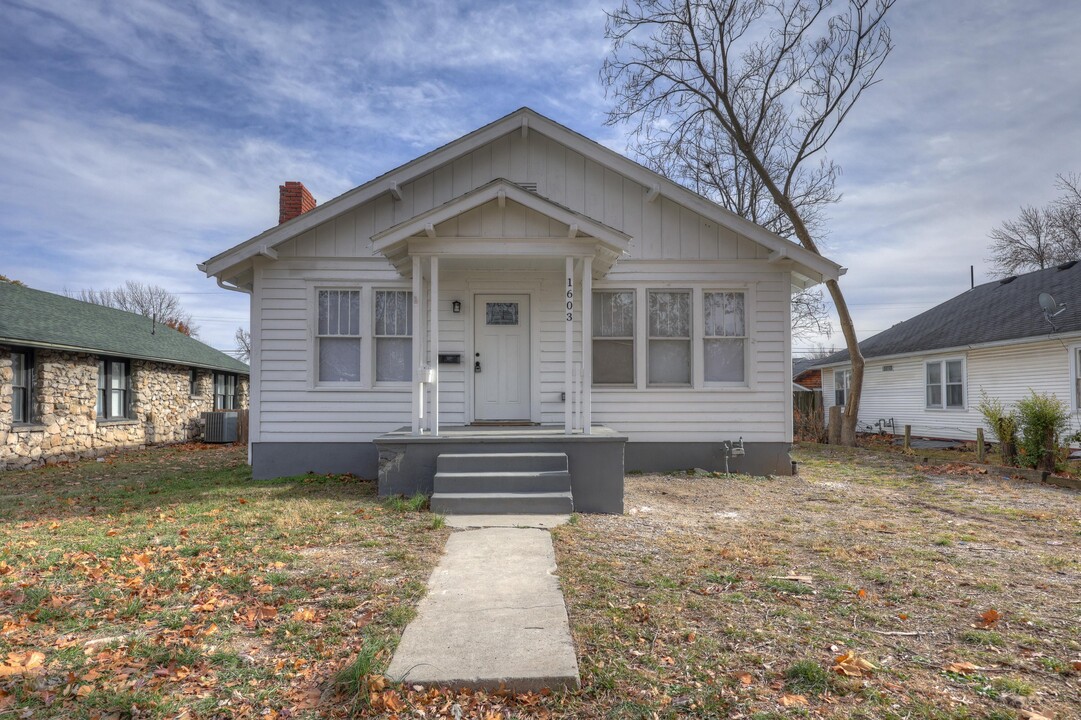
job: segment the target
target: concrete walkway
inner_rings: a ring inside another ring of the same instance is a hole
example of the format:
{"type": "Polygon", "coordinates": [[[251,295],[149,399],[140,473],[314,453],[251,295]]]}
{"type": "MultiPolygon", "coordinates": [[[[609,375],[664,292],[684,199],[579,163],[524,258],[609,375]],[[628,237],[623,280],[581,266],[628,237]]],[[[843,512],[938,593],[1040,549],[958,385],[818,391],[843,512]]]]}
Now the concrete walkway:
{"type": "MultiPolygon", "coordinates": [[[[558,585],[552,541],[548,530],[526,527],[485,527],[452,533],[440,563],[432,573],[427,594],[418,607],[418,615],[406,629],[387,673],[388,678],[413,684],[450,686],[492,690],[502,685],[514,692],[580,687],[580,678],[564,600],[558,585]]],[[[473,517],[472,524],[486,525],[485,519],[473,517]]]]}

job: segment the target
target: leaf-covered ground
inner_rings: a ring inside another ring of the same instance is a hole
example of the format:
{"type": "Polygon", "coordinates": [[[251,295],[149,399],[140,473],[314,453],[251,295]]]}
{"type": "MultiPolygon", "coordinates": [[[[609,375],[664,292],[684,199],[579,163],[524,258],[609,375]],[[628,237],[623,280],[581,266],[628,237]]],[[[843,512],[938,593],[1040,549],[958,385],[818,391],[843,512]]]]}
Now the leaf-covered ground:
{"type": "Polygon", "coordinates": [[[125,454],[107,460],[0,474],[0,718],[251,718],[326,717],[808,718],[923,719],[1081,717],[1081,493],[967,473],[962,465],[919,466],[891,453],[800,448],[800,478],[645,476],[627,478],[625,516],[580,516],[554,533],[560,572],[579,656],[584,688],[575,693],[510,696],[394,686],[380,676],[448,535],[440,520],[409,502],[379,503],[372,483],[341,475],[252,482],[240,449],[192,445],[125,454]]]}
{"type": "Polygon", "coordinates": [[[630,477],[627,481],[625,517],[584,516],[556,533],[558,559],[583,674],[584,691],[574,700],[570,715],[599,717],[696,717],[921,719],[1081,717],[1081,493],[966,472],[964,465],[918,466],[895,455],[871,451],[842,451],[809,447],[800,448],[801,476],[792,478],[630,477]]]}

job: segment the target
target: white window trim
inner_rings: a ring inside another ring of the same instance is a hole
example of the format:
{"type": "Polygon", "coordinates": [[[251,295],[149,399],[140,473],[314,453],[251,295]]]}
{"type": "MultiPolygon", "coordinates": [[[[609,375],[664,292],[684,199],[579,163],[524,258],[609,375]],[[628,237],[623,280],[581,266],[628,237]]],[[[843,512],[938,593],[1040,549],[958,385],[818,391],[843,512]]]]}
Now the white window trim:
{"type": "MultiPolygon", "coordinates": [[[[320,381],[319,376],[319,305],[318,300],[320,291],[329,290],[338,290],[361,291],[360,300],[362,317],[372,298],[370,289],[357,282],[343,281],[322,281],[318,283],[309,284],[308,300],[309,312],[309,324],[307,348],[308,360],[307,365],[309,389],[324,391],[347,391],[371,388],[369,377],[374,377],[370,362],[367,371],[363,366],[360,370],[359,381],[346,382],[338,381],[320,381]]],[[[362,332],[365,325],[362,320],[361,325],[362,331],[359,338],[361,343],[360,354],[362,361],[371,355],[371,335],[362,332]]]]}
{"type": "Polygon", "coordinates": [[[1078,398],[1078,379],[1081,372],[1081,364],[1078,360],[1078,356],[1081,351],[1081,343],[1076,343],[1068,346],[1070,375],[1069,382],[1071,400],[1070,405],[1073,414],[1081,414],[1081,405],[1078,398]]]}
{"type": "Polygon", "coordinates": [[[835,369],[833,372],[833,405],[840,407],[846,407],[851,388],[851,368],[846,368],[842,369],[835,369]],[[845,403],[836,403],[836,394],[838,387],[837,378],[839,374],[847,377],[845,384],[845,403]]]}
{"type": "MultiPolygon", "coordinates": [[[[591,292],[595,295],[606,293],[630,293],[634,299],[633,310],[634,314],[632,332],[634,333],[630,338],[632,345],[632,380],[628,383],[592,383],[592,389],[636,389],[638,385],[638,332],[639,328],[638,323],[640,312],[638,294],[635,287],[593,287],[591,292]]],[[[590,326],[590,341],[595,344],[598,339],[602,341],[627,340],[626,337],[598,337],[593,334],[593,321],[591,316],[590,318],[583,318],[583,322],[588,322],[590,326]]],[[[596,302],[594,298],[592,307],[596,307],[596,302]]]]}
{"type": "Polygon", "coordinates": [[[753,333],[751,318],[753,317],[752,308],[752,294],[749,288],[731,288],[706,286],[695,289],[695,303],[699,319],[699,326],[696,330],[696,351],[700,359],[699,363],[701,378],[696,378],[698,388],[750,388],[753,370],[751,349],[753,333]],[[704,297],[705,293],[741,293],[744,299],[744,336],[705,336],[705,316],[704,297]],[[709,381],[704,378],[705,366],[705,343],[706,339],[742,339],[744,343],[744,379],[740,381],[709,381]]]}
{"type": "Polygon", "coordinates": [[[925,410],[941,412],[967,412],[969,399],[967,368],[967,358],[963,356],[952,356],[923,361],[922,387],[925,410]],[[962,406],[947,406],[947,376],[946,363],[960,361],[962,365],[962,406]],[[939,364],[941,368],[941,378],[940,385],[942,392],[942,404],[938,406],[927,404],[927,367],[933,364],[939,364]]]}
{"type": "Polygon", "coordinates": [[[646,286],[645,291],[645,304],[642,314],[645,318],[646,378],[646,389],[691,390],[702,387],[701,375],[702,369],[698,357],[702,351],[701,331],[696,329],[696,313],[701,311],[701,289],[690,287],[668,287],[646,286]],[[651,292],[686,293],[690,295],[690,313],[689,322],[690,334],[687,338],[663,337],[654,337],[649,334],[649,296],[651,292]],[[660,341],[669,340],[689,341],[689,383],[649,383],[649,355],[650,343],[655,339],[660,341]]]}
{"type": "MultiPolygon", "coordinates": [[[[407,336],[377,336],[375,331],[376,323],[375,297],[377,292],[406,292],[412,295],[412,285],[379,285],[368,288],[368,294],[370,299],[369,326],[369,333],[368,354],[361,357],[368,357],[369,372],[367,374],[370,388],[411,389],[413,381],[377,381],[377,338],[405,337],[407,336]]],[[[419,329],[414,327],[409,337],[412,344],[413,355],[411,363],[414,374],[418,365],[415,353],[417,348],[416,335],[419,329]]],[[[412,308],[410,308],[410,320],[412,317],[412,308]]],[[[430,293],[430,288],[426,288],[426,293],[430,293]]],[[[362,291],[362,303],[365,296],[362,291]]],[[[362,353],[364,343],[362,337],[362,353]]],[[[429,322],[435,322],[434,318],[429,322]]]]}

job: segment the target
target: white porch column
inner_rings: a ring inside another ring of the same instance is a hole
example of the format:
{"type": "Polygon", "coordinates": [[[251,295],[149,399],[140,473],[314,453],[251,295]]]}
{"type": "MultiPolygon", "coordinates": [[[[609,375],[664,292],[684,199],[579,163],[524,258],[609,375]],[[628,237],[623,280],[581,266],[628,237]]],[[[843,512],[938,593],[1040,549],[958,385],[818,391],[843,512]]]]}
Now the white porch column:
{"type": "Polygon", "coordinates": [[[582,274],[581,291],[582,295],[580,303],[581,310],[582,374],[582,396],[581,400],[582,416],[582,428],[585,435],[591,434],[591,396],[592,374],[592,313],[591,309],[592,297],[592,257],[585,257],[582,262],[582,274]]]}
{"type": "Polygon", "coordinates": [[[423,328],[421,322],[421,307],[423,292],[423,284],[421,256],[412,256],[412,274],[413,295],[412,316],[413,322],[412,351],[414,367],[413,372],[412,435],[421,435],[424,401],[424,391],[422,371],[423,361],[423,328]]]}
{"type": "Polygon", "coordinates": [[[570,435],[573,430],[573,392],[572,363],[573,341],[574,295],[573,257],[565,257],[565,274],[566,278],[565,293],[565,347],[564,370],[564,383],[565,411],[564,416],[565,434],[570,435]]]}
{"type": "Polygon", "coordinates": [[[430,305],[430,359],[433,375],[431,390],[432,397],[430,419],[432,436],[439,436],[439,359],[438,355],[440,346],[439,335],[439,280],[438,257],[432,256],[430,260],[430,272],[431,276],[430,285],[431,300],[430,305]]]}

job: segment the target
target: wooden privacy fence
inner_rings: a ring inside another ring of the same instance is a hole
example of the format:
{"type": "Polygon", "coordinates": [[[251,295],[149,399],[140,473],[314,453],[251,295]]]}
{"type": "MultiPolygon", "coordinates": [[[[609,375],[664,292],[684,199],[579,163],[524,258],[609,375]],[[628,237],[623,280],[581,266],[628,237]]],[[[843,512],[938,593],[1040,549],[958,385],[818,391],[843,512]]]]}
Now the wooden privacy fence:
{"type": "Polygon", "coordinates": [[[824,418],[822,394],[820,390],[793,392],[793,427],[795,439],[804,441],[817,442],[826,442],[826,430],[824,418]]]}
{"type": "Polygon", "coordinates": [[[249,409],[241,409],[237,411],[237,442],[244,445],[248,444],[249,428],[249,409]]]}

